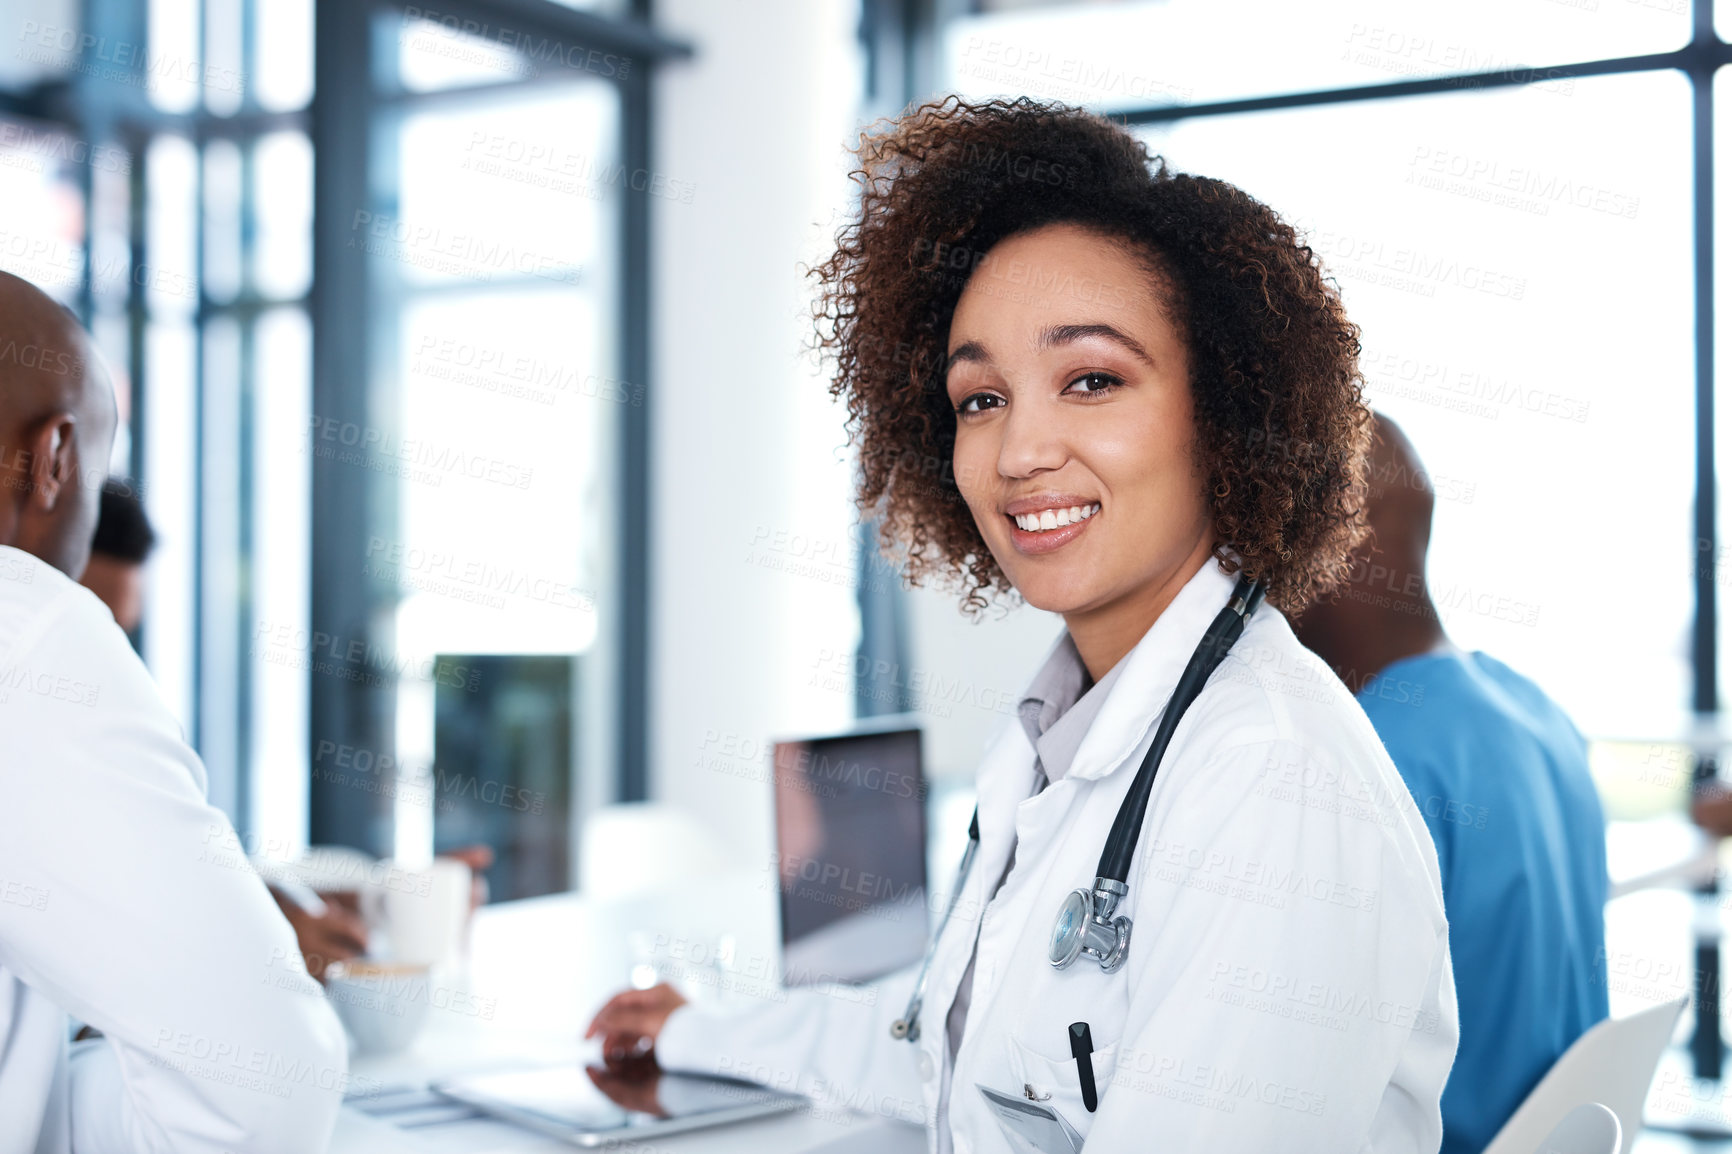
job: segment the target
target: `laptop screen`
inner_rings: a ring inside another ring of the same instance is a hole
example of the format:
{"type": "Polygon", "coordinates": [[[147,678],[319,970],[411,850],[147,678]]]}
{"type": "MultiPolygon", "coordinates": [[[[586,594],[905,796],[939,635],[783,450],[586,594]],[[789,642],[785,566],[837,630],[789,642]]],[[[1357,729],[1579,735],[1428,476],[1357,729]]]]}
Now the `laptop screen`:
{"type": "Polygon", "coordinates": [[[928,935],[924,802],[927,790],[922,773],[920,730],[902,729],[777,743],[773,750],[784,985],[792,987],[818,983],[868,981],[920,960],[928,935]]]}

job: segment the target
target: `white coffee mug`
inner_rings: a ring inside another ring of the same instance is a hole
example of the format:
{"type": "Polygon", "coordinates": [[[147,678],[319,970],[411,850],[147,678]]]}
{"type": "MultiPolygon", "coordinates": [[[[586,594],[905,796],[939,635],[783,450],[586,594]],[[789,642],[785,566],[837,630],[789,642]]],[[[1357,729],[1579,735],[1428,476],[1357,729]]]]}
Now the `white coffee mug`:
{"type": "Polygon", "coordinates": [[[326,996],[361,1053],[392,1053],[406,1048],[421,1030],[427,1018],[431,1002],[427,964],[383,963],[357,959],[333,964],[326,974],[326,996]]]}
{"type": "Polygon", "coordinates": [[[407,869],[390,860],[379,864],[361,893],[361,909],[371,934],[382,935],[383,940],[368,951],[401,963],[443,966],[457,959],[470,906],[472,879],[470,867],[461,861],[438,857],[426,868],[407,869]]]}

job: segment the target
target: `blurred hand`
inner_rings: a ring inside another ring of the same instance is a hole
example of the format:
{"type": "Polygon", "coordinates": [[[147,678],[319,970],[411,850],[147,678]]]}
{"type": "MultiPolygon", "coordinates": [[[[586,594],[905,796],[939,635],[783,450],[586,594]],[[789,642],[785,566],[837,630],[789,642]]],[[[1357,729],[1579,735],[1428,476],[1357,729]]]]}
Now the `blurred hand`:
{"type": "Polygon", "coordinates": [[[659,1103],[658,1092],[660,1074],[652,1065],[632,1072],[616,1071],[589,1065],[585,1071],[597,1088],[622,1109],[665,1118],[666,1113],[659,1103]]]}
{"type": "Polygon", "coordinates": [[[615,996],[603,1006],[587,1029],[585,1039],[601,1035],[604,1061],[611,1070],[622,1071],[655,1067],[654,1044],[671,1013],[688,1001],[670,985],[664,983],[646,990],[628,990],[615,996]]]}
{"type": "Polygon", "coordinates": [[[1720,785],[1709,785],[1695,792],[1691,804],[1691,817],[1694,822],[1710,833],[1720,836],[1732,836],[1732,791],[1720,785]]]}
{"type": "Polygon", "coordinates": [[[293,929],[308,972],[316,980],[323,981],[326,968],[332,963],[360,956],[366,952],[368,932],[359,914],[336,901],[327,900],[323,914],[315,914],[303,908],[285,893],[272,886],[270,892],[293,929]]]}

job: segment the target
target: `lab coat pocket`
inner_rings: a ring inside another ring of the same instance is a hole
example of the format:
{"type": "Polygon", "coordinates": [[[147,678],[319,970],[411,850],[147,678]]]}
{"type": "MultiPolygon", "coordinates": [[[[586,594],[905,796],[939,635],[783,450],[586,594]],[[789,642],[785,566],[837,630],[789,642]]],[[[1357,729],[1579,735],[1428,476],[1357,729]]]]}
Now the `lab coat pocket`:
{"type": "MultiPolygon", "coordinates": [[[[1021,1083],[1013,1089],[1029,1100],[1050,1108],[1061,1115],[1086,1139],[1094,1118],[1084,1105],[1078,1063],[1067,1055],[1061,1059],[1036,1052],[1012,1036],[1010,1040],[1013,1066],[1021,1083]]],[[[1104,1105],[1115,1073],[1118,1043],[1114,1042],[1090,1055],[1098,1105],[1104,1105]]]]}

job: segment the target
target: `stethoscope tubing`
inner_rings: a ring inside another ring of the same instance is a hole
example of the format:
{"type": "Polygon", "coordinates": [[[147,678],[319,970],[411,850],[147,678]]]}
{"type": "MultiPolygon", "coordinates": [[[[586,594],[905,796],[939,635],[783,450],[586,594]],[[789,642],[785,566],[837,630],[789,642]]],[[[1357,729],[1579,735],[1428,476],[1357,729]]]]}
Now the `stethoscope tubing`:
{"type": "Polygon", "coordinates": [[[1099,860],[1096,877],[1126,883],[1160,763],[1184,715],[1243,632],[1247,619],[1263,597],[1263,583],[1241,577],[1227,606],[1217,615],[1189,660],[1161,716],[1156,734],[1118,811],[1099,860]]]}
{"type": "MultiPolygon", "coordinates": [[[[1247,621],[1263,597],[1264,582],[1241,576],[1227,605],[1218,614],[1193,653],[1163,711],[1154,738],[1115,817],[1097,868],[1097,879],[1126,883],[1160,762],[1185,713],[1241,635],[1247,621]]],[[[892,1037],[916,1042],[920,1034],[919,1019],[929,972],[939,941],[951,918],[979,848],[978,806],[971,820],[968,843],[942,920],[926,951],[905,1015],[892,1025],[892,1037]]]]}

